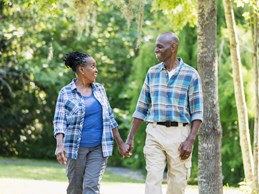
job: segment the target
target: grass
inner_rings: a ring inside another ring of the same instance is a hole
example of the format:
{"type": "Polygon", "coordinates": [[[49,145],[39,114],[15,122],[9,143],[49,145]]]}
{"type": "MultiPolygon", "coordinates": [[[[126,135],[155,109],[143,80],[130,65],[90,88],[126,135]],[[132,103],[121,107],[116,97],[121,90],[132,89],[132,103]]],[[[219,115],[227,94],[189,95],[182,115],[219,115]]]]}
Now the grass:
{"type": "MultiPolygon", "coordinates": [[[[67,182],[65,170],[65,166],[59,164],[55,161],[48,161],[36,160],[26,159],[8,158],[4,158],[0,157],[0,178],[21,179],[43,180],[52,181],[67,182]]],[[[105,183],[143,183],[143,182],[114,174],[106,171],[103,178],[102,182],[105,183]]],[[[224,187],[224,192],[233,194],[234,193],[239,193],[239,188],[224,187]],[[230,190],[234,192],[226,192],[230,190]]],[[[195,189],[197,190],[199,188],[196,186],[190,186],[189,184],[188,188],[195,189]]],[[[167,187],[164,184],[163,187],[167,187]]]]}
{"type": "MultiPolygon", "coordinates": [[[[58,162],[50,161],[43,161],[26,159],[8,158],[4,158],[0,157],[0,178],[8,178],[29,179],[38,180],[59,181],[63,181],[61,182],[67,181],[66,173],[65,170],[65,166],[63,165],[58,164],[58,162]]],[[[129,178],[117,175],[109,172],[105,172],[102,182],[109,182],[130,183],[128,182],[135,183],[139,183],[141,182],[130,178],[129,178]]]]}

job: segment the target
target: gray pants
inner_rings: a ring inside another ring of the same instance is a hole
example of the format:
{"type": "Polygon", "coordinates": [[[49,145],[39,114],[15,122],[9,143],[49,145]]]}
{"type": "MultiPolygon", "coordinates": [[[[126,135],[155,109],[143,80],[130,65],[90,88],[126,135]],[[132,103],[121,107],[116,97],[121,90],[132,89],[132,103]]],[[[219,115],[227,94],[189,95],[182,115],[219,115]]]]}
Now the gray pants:
{"type": "Polygon", "coordinates": [[[100,194],[100,182],[103,174],[106,167],[107,159],[107,157],[103,157],[101,146],[96,146],[98,147],[84,148],[86,147],[79,148],[78,157],[77,159],[68,159],[66,168],[68,180],[69,180],[69,184],[67,188],[67,194],[100,194]]]}

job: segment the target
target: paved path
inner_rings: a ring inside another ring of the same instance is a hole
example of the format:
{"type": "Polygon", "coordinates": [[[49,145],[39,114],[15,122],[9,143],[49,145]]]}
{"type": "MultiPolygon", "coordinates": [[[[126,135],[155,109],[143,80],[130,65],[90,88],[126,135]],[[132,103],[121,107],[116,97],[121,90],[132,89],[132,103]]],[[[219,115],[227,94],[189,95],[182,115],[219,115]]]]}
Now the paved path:
{"type": "MultiPolygon", "coordinates": [[[[4,178],[0,179],[0,194],[65,194],[66,192],[67,183],[65,182],[41,181],[43,180],[35,180],[15,179],[11,179],[4,178]]],[[[104,194],[144,194],[144,184],[121,183],[103,183],[101,187],[101,193],[104,194]]],[[[198,190],[190,187],[188,187],[185,194],[198,194],[198,190]]],[[[235,190],[231,189],[233,190],[226,190],[225,189],[224,194],[244,194],[239,191],[235,189],[235,190]]],[[[163,193],[165,194],[165,190],[166,188],[164,185],[163,189],[163,193]]]]}
{"type": "Polygon", "coordinates": [[[133,170],[128,168],[122,167],[107,167],[105,171],[105,172],[109,172],[113,174],[116,174],[120,176],[126,177],[137,180],[142,181],[144,182],[145,178],[141,171],[142,170],[133,170]]]}

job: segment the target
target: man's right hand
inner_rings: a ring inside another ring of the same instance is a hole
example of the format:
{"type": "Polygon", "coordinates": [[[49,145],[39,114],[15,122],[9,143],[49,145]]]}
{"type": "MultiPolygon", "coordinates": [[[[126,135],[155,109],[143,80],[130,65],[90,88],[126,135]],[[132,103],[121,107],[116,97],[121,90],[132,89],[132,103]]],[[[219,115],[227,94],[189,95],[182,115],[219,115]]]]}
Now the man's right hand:
{"type": "Polygon", "coordinates": [[[129,148],[126,156],[129,157],[132,155],[132,151],[134,147],[134,138],[129,138],[126,140],[126,144],[130,145],[129,146],[129,148]]]}
{"type": "Polygon", "coordinates": [[[134,137],[138,129],[141,125],[143,121],[142,119],[134,118],[133,119],[132,126],[127,138],[126,143],[127,144],[129,145],[129,149],[127,153],[127,157],[130,157],[132,155],[132,151],[134,147],[134,137]]]}

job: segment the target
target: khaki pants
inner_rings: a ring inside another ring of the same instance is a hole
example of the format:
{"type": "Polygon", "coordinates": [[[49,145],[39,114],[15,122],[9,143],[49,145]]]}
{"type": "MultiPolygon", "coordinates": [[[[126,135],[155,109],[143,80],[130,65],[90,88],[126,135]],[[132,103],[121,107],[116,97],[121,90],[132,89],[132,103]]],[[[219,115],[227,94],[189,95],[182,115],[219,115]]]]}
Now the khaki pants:
{"type": "Polygon", "coordinates": [[[184,194],[187,183],[187,179],[189,178],[190,174],[191,160],[191,156],[185,161],[180,160],[178,148],[181,143],[186,139],[190,132],[190,125],[185,126],[171,127],[162,126],[155,123],[148,123],[146,130],[146,140],[144,148],[144,152],[146,163],[147,176],[146,179],[145,194],[162,194],[162,187],[163,175],[166,164],[168,169],[167,176],[167,184],[168,182],[167,194],[184,194]]]}

